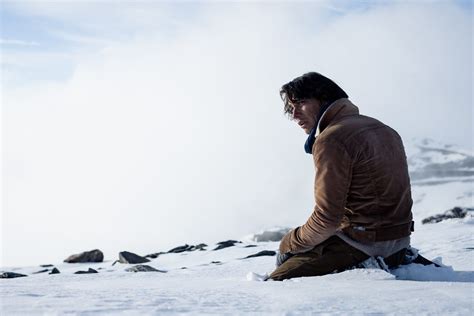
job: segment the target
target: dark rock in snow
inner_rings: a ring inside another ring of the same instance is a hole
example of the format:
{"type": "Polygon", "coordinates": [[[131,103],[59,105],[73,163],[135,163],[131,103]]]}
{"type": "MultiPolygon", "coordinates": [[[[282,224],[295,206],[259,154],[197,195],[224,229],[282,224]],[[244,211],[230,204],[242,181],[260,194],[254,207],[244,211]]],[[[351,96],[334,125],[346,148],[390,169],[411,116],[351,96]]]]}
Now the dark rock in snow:
{"type": "Polygon", "coordinates": [[[146,258],[130,252],[124,251],[123,251],[119,253],[119,261],[120,263],[131,264],[143,263],[150,262],[150,260],[146,258]]]}
{"type": "Polygon", "coordinates": [[[179,253],[183,252],[188,251],[193,247],[187,244],[184,244],[186,245],[176,247],[168,251],[168,253],[179,253]]]}
{"type": "Polygon", "coordinates": [[[274,251],[263,250],[255,254],[247,256],[248,257],[242,258],[245,259],[257,257],[264,256],[275,256],[276,254],[276,252],[274,251]]]}
{"type": "Polygon", "coordinates": [[[125,269],[125,271],[130,272],[157,272],[166,273],[166,271],[159,270],[147,265],[138,265],[125,269]]]}
{"type": "Polygon", "coordinates": [[[248,248],[257,247],[257,245],[247,245],[243,248],[248,248]]]}
{"type": "Polygon", "coordinates": [[[77,254],[72,255],[65,259],[64,262],[71,263],[75,263],[96,262],[103,262],[104,255],[103,255],[102,251],[96,249],[94,250],[88,251],[77,254]]]}
{"type": "Polygon", "coordinates": [[[44,269],[42,270],[38,270],[40,271],[33,272],[33,274],[37,274],[44,273],[50,271],[48,269],[44,269]]]}
{"type": "Polygon", "coordinates": [[[22,274],[13,272],[4,272],[0,274],[0,278],[6,279],[22,277],[26,277],[27,275],[22,274]]]}
{"type": "Polygon", "coordinates": [[[145,258],[150,258],[155,259],[161,254],[163,253],[152,253],[154,254],[149,254],[145,255],[145,258]]]}
{"type": "Polygon", "coordinates": [[[185,245],[174,248],[168,251],[168,253],[179,253],[193,251],[198,250],[202,251],[207,250],[204,248],[208,246],[207,245],[203,243],[196,245],[191,245],[185,244],[185,245]]]}
{"type": "Polygon", "coordinates": [[[52,264],[42,264],[44,265],[40,265],[40,267],[46,268],[55,266],[52,264]]]}
{"type": "Polygon", "coordinates": [[[202,243],[197,245],[190,247],[192,248],[188,251],[193,251],[197,250],[201,251],[205,251],[206,250],[205,248],[209,245],[202,243]]]}
{"type": "Polygon", "coordinates": [[[211,261],[211,264],[215,264],[220,265],[223,263],[220,261],[211,261]]]}
{"type": "Polygon", "coordinates": [[[241,243],[241,241],[233,240],[228,240],[224,241],[221,241],[217,243],[219,245],[231,243],[241,243]]]}
{"type": "Polygon", "coordinates": [[[259,234],[255,234],[252,239],[257,242],[279,241],[292,229],[288,228],[281,228],[281,229],[265,231],[259,234]]]}
{"type": "Polygon", "coordinates": [[[232,240],[228,240],[226,241],[222,241],[217,243],[218,246],[214,249],[213,249],[214,251],[234,246],[237,243],[241,243],[241,241],[232,240]]]}
{"type": "Polygon", "coordinates": [[[90,268],[86,271],[78,271],[73,274],[88,274],[97,273],[99,272],[91,268],[90,268]]]}
{"type": "Polygon", "coordinates": [[[60,274],[60,272],[55,266],[49,274],[60,274]]]}
{"type": "Polygon", "coordinates": [[[465,208],[455,207],[452,209],[447,211],[442,214],[431,216],[422,220],[422,224],[435,223],[437,223],[447,219],[456,218],[464,218],[467,214],[470,211],[474,211],[474,209],[469,208],[465,208]]]}
{"type": "Polygon", "coordinates": [[[149,254],[144,257],[146,258],[150,258],[155,259],[159,256],[163,254],[165,254],[168,252],[159,252],[157,253],[149,254]]]}

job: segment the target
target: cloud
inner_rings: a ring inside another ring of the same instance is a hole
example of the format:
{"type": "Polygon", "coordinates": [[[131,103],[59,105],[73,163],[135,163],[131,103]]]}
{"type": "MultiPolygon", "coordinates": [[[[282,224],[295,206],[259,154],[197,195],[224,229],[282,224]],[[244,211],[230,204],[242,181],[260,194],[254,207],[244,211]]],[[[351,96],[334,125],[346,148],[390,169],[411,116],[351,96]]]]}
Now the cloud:
{"type": "Polygon", "coordinates": [[[39,46],[40,44],[36,42],[32,41],[27,41],[8,39],[0,39],[0,45],[4,45],[23,46],[39,46]]]}
{"type": "MultiPolygon", "coordinates": [[[[31,86],[7,90],[3,97],[6,197],[3,229],[5,262],[23,262],[37,258],[60,260],[71,252],[99,246],[111,257],[121,249],[143,253],[162,250],[180,243],[216,241],[220,238],[235,238],[268,226],[302,224],[312,210],[313,159],[302,151],[305,134],[283,116],[278,91],[282,84],[307,71],[316,70],[332,78],[345,89],[364,114],[373,115],[394,127],[406,138],[423,135],[461,144],[472,144],[472,108],[471,15],[449,3],[424,5],[401,3],[345,12],[305,3],[293,5],[267,3],[253,4],[200,5],[198,14],[188,21],[180,19],[171,33],[166,30],[166,22],[153,19],[153,10],[146,11],[148,26],[125,40],[104,42],[101,50],[78,56],[72,77],[63,83],[36,82],[31,86]],[[36,246],[38,240],[52,248],[48,254],[41,254],[36,246]]],[[[124,13],[135,22],[142,13],[124,13]]]]}

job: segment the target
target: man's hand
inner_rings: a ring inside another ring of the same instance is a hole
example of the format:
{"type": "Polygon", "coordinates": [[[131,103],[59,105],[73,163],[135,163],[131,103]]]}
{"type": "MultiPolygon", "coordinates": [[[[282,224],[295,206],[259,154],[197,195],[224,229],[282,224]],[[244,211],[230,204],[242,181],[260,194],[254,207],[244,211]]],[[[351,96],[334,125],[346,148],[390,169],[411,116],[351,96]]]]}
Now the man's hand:
{"type": "Polygon", "coordinates": [[[290,253],[282,253],[278,252],[277,254],[276,261],[276,267],[278,267],[284,263],[287,260],[294,255],[290,253]]]}

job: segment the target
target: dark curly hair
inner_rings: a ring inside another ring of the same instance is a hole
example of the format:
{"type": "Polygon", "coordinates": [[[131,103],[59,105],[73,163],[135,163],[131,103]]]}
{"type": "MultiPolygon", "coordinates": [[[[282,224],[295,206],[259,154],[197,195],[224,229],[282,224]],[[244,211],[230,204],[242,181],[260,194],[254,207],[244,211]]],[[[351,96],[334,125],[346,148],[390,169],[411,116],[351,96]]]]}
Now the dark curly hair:
{"type": "Polygon", "coordinates": [[[316,72],[310,72],[294,79],[281,87],[280,95],[284,103],[284,113],[290,117],[292,116],[293,106],[289,103],[296,103],[302,100],[307,99],[314,98],[318,100],[323,104],[331,103],[340,98],[348,98],[348,95],[335,83],[330,79],[316,72]]]}

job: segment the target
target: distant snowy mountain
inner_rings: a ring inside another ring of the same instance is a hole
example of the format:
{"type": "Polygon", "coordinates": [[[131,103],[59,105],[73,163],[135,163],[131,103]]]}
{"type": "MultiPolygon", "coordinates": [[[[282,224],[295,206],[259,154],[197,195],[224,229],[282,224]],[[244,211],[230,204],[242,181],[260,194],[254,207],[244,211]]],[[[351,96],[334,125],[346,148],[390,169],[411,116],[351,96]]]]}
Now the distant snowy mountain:
{"type": "Polygon", "coordinates": [[[474,187],[474,156],[472,151],[461,148],[455,145],[445,144],[429,139],[413,139],[405,144],[408,158],[408,163],[412,187],[412,194],[414,202],[414,206],[413,211],[416,222],[420,222],[423,218],[434,215],[452,208],[456,206],[463,207],[473,207],[474,187]]]}
{"type": "Polygon", "coordinates": [[[407,147],[407,152],[410,175],[412,185],[424,185],[437,184],[451,182],[463,182],[470,183],[474,182],[474,158],[473,153],[459,148],[453,145],[443,144],[430,139],[425,139],[418,141],[415,138],[407,147]]]}

